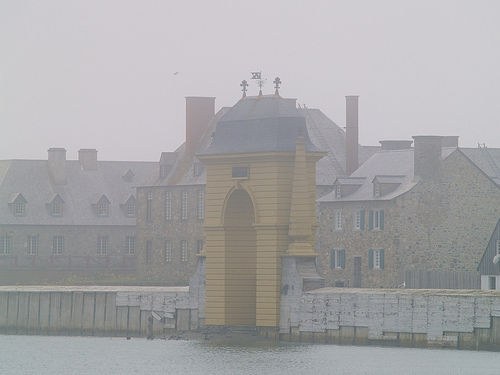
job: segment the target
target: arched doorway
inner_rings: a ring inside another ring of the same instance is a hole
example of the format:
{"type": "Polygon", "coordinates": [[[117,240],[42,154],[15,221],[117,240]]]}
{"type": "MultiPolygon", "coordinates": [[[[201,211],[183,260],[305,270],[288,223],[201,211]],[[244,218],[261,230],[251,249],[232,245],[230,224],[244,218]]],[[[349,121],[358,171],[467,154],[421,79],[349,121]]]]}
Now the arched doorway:
{"type": "Polygon", "coordinates": [[[227,202],[224,214],[225,246],[225,305],[226,325],[256,325],[256,260],[257,256],[256,247],[256,231],[254,227],[255,219],[255,214],[252,200],[249,194],[243,189],[237,189],[232,192],[227,202]]]}

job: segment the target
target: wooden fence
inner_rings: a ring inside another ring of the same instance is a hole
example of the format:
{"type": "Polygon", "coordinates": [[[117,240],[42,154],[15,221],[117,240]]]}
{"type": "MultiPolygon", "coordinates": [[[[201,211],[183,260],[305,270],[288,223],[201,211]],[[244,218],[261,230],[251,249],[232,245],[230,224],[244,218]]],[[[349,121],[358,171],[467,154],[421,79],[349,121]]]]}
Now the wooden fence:
{"type": "Polygon", "coordinates": [[[417,289],[480,289],[480,275],[475,273],[440,271],[410,270],[401,271],[399,277],[402,284],[403,280],[406,284],[406,288],[417,289]]]}

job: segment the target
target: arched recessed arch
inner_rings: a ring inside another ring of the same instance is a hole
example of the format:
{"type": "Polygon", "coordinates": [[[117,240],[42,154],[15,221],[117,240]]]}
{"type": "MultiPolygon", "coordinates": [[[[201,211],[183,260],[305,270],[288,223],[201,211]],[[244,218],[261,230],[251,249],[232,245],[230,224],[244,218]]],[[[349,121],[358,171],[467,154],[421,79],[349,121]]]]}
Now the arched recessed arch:
{"type": "Polygon", "coordinates": [[[255,197],[253,195],[252,191],[242,183],[238,183],[237,185],[231,187],[226,194],[223,204],[221,212],[220,224],[224,225],[229,224],[226,218],[227,209],[229,200],[234,193],[239,190],[245,191],[248,195],[251,201],[252,207],[253,207],[254,217],[253,223],[258,225],[259,221],[259,216],[255,197]]]}

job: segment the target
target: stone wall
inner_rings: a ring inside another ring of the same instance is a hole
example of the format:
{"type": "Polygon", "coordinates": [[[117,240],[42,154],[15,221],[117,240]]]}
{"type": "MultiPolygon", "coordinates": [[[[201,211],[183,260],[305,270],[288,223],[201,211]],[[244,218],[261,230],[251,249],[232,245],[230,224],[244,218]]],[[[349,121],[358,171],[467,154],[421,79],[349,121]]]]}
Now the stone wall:
{"type": "MultiPolygon", "coordinates": [[[[432,178],[421,181],[410,191],[392,200],[382,200],[329,203],[320,204],[319,221],[320,225],[317,232],[317,252],[321,255],[318,264],[321,274],[325,279],[325,285],[334,286],[336,280],[348,280],[353,286],[353,256],[362,256],[362,287],[379,288],[393,288],[404,282],[404,271],[432,271],[436,273],[456,272],[477,275],[477,267],[500,215],[500,189],[490,180],[460,152],[454,152],[443,163],[438,173],[432,178]],[[368,250],[374,248],[384,249],[384,269],[368,269],[368,250]],[[368,230],[368,211],[384,209],[384,226],[382,230],[368,230]],[[330,269],[330,249],[345,249],[345,269],[330,269]],[[361,230],[353,230],[354,212],[361,209],[365,212],[365,228],[361,230]],[[342,230],[334,230],[334,215],[337,209],[342,211],[342,230]]],[[[438,289],[447,285],[436,285],[438,289]]]]}
{"type": "Polygon", "coordinates": [[[145,280],[156,280],[164,282],[170,285],[187,285],[190,277],[196,269],[197,265],[196,255],[198,251],[198,241],[203,241],[203,220],[198,218],[198,191],[206,188],[202,185],[194,185],[190,186],[175,186],[138,188],[137,231],[138,278],[145,280]],[[187,220],[181,220],[181,197],[182,191],[187,191],[187,220]],[[153,194],[152,207],[152,220],[147,220],[146,196],[149,191],[153,194]],[[166,191],[171,192],[171,219],[166,219],[165,213],[166,209],[166,191]],[[187,241],[187,261],[181,261],[181,241],[187,241]],[[165,241],[171,241],[171,261],[166,261],[165,246],[165,241]],[[147,261],[146,251],[147,241],[152,241],[152,255],[151,260],[147,261]]]}

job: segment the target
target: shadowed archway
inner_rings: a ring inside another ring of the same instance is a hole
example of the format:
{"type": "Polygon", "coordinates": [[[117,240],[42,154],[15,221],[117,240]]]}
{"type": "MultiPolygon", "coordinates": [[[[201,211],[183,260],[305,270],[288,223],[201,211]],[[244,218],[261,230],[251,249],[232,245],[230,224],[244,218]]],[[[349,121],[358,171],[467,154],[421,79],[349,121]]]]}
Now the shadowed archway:
{"type": "Polygon", "coordinates": [[[227,201],[224,214],[225,246],[226,250],[225,255],[225,309],[226,325],[256,325],[256,260],[257,256],[256,245],[255,215],[253,203],[249,194],[243,189],[237,189],[232,192],[227,201]]]}

